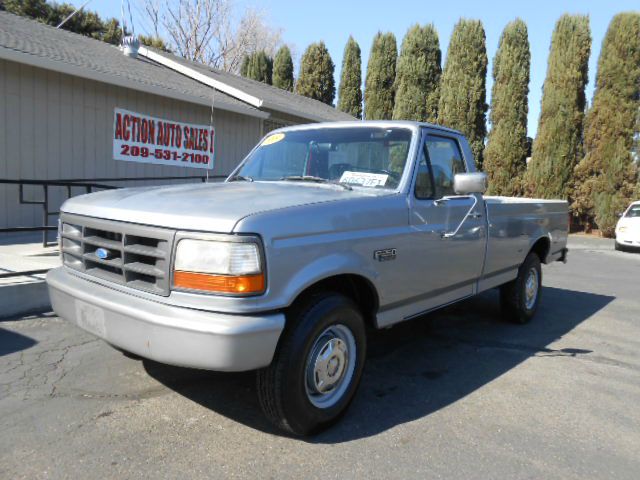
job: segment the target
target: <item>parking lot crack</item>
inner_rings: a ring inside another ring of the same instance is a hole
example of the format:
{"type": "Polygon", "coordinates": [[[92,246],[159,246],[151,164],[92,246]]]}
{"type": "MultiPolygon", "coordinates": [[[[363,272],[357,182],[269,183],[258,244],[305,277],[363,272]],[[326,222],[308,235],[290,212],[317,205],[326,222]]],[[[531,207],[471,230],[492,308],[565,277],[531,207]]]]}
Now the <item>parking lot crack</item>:
{"type": "MultiPolygon", "coordinates": [[[[63,365],[64,362],[69,352],[73,349],[98,341],[98,339],[91,339],[84,342],[74,344],[66,346],[57,360],[50,364],[53,368],[52,372],[56,372],[60,369],[62,372],[57,379],[51,382],[51,389],[49,393],[49,397],[55,397],[60,382],[74,369],[74,365],[63,365]]],[[[49,375],[47,373],[47,381],[49,375]]]]}

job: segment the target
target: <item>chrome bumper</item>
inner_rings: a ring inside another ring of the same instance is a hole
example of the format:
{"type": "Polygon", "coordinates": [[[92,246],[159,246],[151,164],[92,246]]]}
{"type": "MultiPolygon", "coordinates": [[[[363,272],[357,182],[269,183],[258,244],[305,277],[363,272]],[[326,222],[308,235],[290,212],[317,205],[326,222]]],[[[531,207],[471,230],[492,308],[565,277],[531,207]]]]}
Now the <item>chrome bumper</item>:
{"type": "Polygon", "coordinates": [[[260,368],[270,364],[280,335],[284,327],[285,318],[283,313],[259,315],[229,315],[173,306],[151,301],[97,284],[69,273],[63,266],[50,271],[46,277],[52,306],[56,314],[117,347],[155,361],[180,366],[222,371],[242,371],[260,368]]]}

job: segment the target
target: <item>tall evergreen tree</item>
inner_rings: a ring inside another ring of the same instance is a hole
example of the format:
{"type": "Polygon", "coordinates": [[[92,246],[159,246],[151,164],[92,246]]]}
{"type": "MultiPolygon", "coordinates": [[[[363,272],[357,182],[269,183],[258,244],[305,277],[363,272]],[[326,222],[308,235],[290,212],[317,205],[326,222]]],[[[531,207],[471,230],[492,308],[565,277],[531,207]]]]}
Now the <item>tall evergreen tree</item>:
{"type": "Polygon", "coordinates": [[[270,85],[272,83],[273,61],[264,51],[259,51],[250,55],[247,64],[243,63],[241,66],[241,72],[245,70],[244,76],[251,79],[265,83],[270,85]]]}
{"type": "Polygon", "coordinates": [[[318,100],[332,106],[335,95],[334,64],[327,49],[323,41],[316,43],[312,43],[306,50],[302,57],[301,62],[299,78],[296,84],[296,92],[301,95],[318,100]]]}
{"type": "Polygon", "coordinates": [[[488,136],[488,141],[484,154],[484,169],[488,176],[489,182],[488,193],[495,195],[517,196],[522,193],[522,178],[526,168],[526,159],[528,151],[527,128],[528,99],[530,72],[530,54],[527,27],[523,20],[517,19],[505,27],[500,38],[498,49],[493,62],[493,81],[491,107],[489,118],[492,127],[488,136]]]}
{"type": "Polygon", "coordinates": [[[572,193],[574,168],[582,156],[582,138],[585,104],[585,89],[588,79],[588,61],[590,53],[591,41],[588,16],[564,14],[557,22],[552,37],[537,133],[533,146],[532,158],[525,176],[526,192],[533,197],[570,199],[572,193]]]}
{"type": "Polygon", "coordinates": [[[396,39],[393,33],[386,33],[378,32],[374,38],[368,62],[366,77],[364,97],[365,103],[365,118],[369,120],[384,119],[392,119],[395,91],[394,85],[396,73],[397,49],[396,39]]]}
{"type": "Polygon", "coordinates": [[[17,15],[30,17],[46,23],[46,19],[52,14],[52,7],[47,4],[46,0],[4,0],[0,2],[0,10],[6,10],[17,15]]]}
{"type": "Polygon", "coordinates": [[[141,45],[152,47],[166,52],[170,52],[169,48],[161,37],[152,35],[137,35],[141,45]]]}
{"type": "Polygon", "coordinates": [[[362,81],[361,70],[361,51],[357,42],[350,36],[345,47],[343,57],[337,107],[342,111],[350,114],[357,118],[362,118],[362,90],[361,85],[362,81]]]}
{"type": "Polygon", "coordinates": [[[603,42],[599,59],[595,90],[592,106],[586,117],[584,138],[585,156],[575,168],[576,186],[573,205],[574,212],[581,217],[582,222],[589,228],[593,220],[605,236],[612,236],[617,222],[617,213],[622,212],[633,198],[638,178],[638,169],[632,158],[633,147],[640,129],[640,13],[619,13],[612,19],[603,42]]]}
{"type": "Polygon", "coordinates": [[[251,60],[251,55],[245,55],[243,58],[240,69],[240,75],[246,78],[248,74],[249,64],[251,60]]]}
{"type": "Polygon", "coordinates": [[[482,169],[484,143],[486,135],[486,86],[487,60],[485,34],[481,21],[475,20],[460,19],[454,28],[449,45],[445,66],[442,76],[438,112],[438,123],[459,130],[466,135],[475,158],[477,167],[482,169]]]}
{"type": "Polygon", "coordinates": [[[409,29],[403,40],[400,54],[397,63],[395,103],[393,113],[393,119],[399,119],[434,122],[437,118],[437,112],[439,97],[439,87],[441,72],[441,53],[437,31],[433,25],[420,26],[416,24],[409,29]]]}
{"type": "MultiPolygon", "coordinates": [[[[121,42],[122,30],[119,23],[115,18],[103,19],[95,12],[83,9],[74,14],[61,28],[76,33],[109,43],[117,45],[121,42]]],[[[0,0],[0,10],[5,10],[15,14],[32,18],[49,25],[56,26],[72,14],[78,8],[68,3],[59,3],[53,2],[49,3],[45,0],[0,0]]]]}
{"type": "Polygon", "coordinates": [[[293,74],[294,70],[291,52],[288,46],[284,45],[276,52],[273,69],[273,85],[284,90],[292,92],[294,83],[294,76],[293,74]]]}

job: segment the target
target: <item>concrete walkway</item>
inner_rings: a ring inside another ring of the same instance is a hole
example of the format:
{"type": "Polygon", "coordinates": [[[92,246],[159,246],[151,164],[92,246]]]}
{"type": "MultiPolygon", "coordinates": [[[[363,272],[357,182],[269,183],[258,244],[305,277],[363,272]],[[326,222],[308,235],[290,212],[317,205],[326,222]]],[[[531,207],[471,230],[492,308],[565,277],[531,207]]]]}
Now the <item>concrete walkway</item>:
{"type": "MultiPolygon", "coordinates": [[[[28,313],[43,312],[50,309],[50,303],[44,279],[46,274],[26,275],[7,278],[0,278],[0,318],[5,318],[23,315],[28,313]]],[[[5,240],[0,246],[0,273],[22,272],[54,268],[60,264],[57,244],[44,248],[37,237],[32,236],[5,240]]]]}

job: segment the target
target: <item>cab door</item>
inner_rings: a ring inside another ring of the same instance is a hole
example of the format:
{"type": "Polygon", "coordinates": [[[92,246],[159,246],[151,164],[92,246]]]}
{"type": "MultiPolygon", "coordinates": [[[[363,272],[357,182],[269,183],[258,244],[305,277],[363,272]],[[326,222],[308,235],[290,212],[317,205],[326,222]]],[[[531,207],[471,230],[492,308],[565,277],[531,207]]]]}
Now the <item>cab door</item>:
{"type": "Polygon", "coordinates": [[[447,135],[439,132],[425,130],[414,176],[413,192],[409,196],[409,220],[413,238],[412,245],[412,266],[409,284],[409,289],[417,303],[416,314],[473,294],[483,267],[487,234],[484,201],[482,195],[464,196],[457,195],[453,189],[454,174],[467,172],[459,139],[454,135],[447,135]]]}

